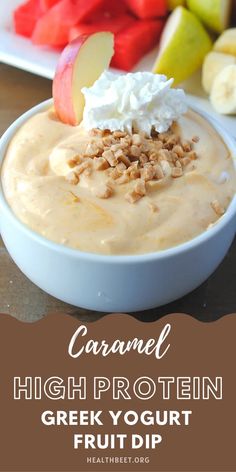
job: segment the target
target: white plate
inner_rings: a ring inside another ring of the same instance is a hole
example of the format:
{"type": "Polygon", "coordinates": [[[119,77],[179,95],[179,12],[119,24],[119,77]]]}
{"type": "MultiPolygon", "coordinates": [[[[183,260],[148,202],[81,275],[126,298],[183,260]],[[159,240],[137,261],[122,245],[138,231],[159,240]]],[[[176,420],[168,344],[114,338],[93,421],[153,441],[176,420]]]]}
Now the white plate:
{"type": "MultiPolygon", "coordinates": [[[[59,53],[54,51],[50,48],[34,46],[28,39],[15,34],[12,25],[12,10],[24,0],[7,0],[1,1],[0,10],[0,61],[50,79],[53,78],[56,65],[59,57],[59,53]]],[[[200,83],[200,74],[198,73],[190,80],[183,85],[189,96],[189,101],[211,115],[217,120],[236,138],[236,117],[227,117],[218,115],[213,109],[202,89],[200,83]]],[[[138,65],[134,70],[150,70],[157,52],[152,50],[138,65]]]]}

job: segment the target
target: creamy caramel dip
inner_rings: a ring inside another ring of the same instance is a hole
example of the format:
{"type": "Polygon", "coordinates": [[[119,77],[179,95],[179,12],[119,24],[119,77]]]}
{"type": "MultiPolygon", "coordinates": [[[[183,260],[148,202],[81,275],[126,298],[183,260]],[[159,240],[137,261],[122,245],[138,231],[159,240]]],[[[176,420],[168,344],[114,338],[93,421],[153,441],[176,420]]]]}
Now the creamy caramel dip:
{"type": "Polygon", "coordinates": [[[3,163],[2,179],[5,196],[15,215],[25,224],[48,239],[82,251],[104,254],[139,254],[163,250],[187,241],[205,231],[221,217],[235,194],[236,175],[232,157],[227,147],[217,133],[205,119],[191,111],[180,118],[174,130],[184,140],[190,140],[195,137],[192,147],[198,158],[187,161],[183,171],[177,171],[177,176],[166,173],[163,178],[146,180],[145,185],[145,194],[134,202],[128,198],[137,182],[134,178],[123,182],[112,181],[111,168],[105,166],[99,171],[96,159],[90,159],[89,165],[79,175],[78,181],[74,179],[73,160],[76,156],[81,156],[91,144],[91,140],[98,139],[83,129],[82,125],[74,127],[61,123],[50,110],[35,115],[22,126],[11,141],[3,163]],[[104,187],[112,189],[109,195],[104,195],[104,187]]]}

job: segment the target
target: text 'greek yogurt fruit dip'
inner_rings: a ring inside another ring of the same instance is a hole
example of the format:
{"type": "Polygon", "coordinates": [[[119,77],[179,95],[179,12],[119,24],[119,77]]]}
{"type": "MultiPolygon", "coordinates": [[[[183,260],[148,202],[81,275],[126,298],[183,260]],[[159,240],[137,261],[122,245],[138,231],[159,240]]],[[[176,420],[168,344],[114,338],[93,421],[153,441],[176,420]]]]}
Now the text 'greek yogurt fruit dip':
{"type": "Polygon", "coordinates": [[[25,224],[50,240],[84,251],[105,254],[137,254],[163,250],[187,241],[205,231],[223,215],[235,193],[236,176],[232,156],[221,138],[206,120],[193,111],[187,111],[184,91],[171,88],[172,80],[167,81],[165,77],[146,72],[118,76],[105,71],[92,87],[83,89],[85,99],[84,118],[79,127],[61,123],[52,109],[36,114],[23,125],[12,140],[5,156],[2,172],[2,179],[5,196],[14,213],[25,224]]]}

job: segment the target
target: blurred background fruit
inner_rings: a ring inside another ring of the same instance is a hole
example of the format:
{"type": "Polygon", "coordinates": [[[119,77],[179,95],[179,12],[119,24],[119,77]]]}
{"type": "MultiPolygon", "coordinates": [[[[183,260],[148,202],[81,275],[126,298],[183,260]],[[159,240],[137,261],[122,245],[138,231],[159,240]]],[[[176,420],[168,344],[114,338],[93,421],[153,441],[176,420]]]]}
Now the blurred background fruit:
{"type": "Polygon", "coordinates": [[[59,1],[57,0],[40,0],[41,7],[43,11],[47,11],[48,10],[59,1]]]}
{"type": "Polygon", "coordinates": [[[21,5],[13,12],[13,16],[15,32],[23,36],[30,37],[32,34],[37,22],[42,15],[44,10],[42,8],[40,2],[35,2],[35,0],[29,0],[29,1],[21,5]]]}
{"type": "Polygon", "coordinates": [[[16,8],[13,15],[14,25],[16,33],[29,37],[36,46],[47,46],[55,48],[63,48],[71,41],[81,35],[104,31],[111,31],[115,36],[115,55],[113,59],[113,66],[125,70],[131,70],[144,55],[157,45],[164,25],[164,20],[168,12],[167,0],[29,0],[16,8]]]}
{"type": "Polygon", "coordinates": [[[220,53],[220,52],[213,51],[206,55],[203,65],[202,72],[202,84],[204,89],[206,93],[210,94],[214,80],[219,72],[224,68],[229,65],[236,63],[236,57],[232,55],[220,53]]]}
{"type": "Polygon", "coordinates": [[[186,0],[168,0],[168,8],[169,10],[173,10],[175,8],[179,6],[185,6],[186,2],[186,0]]]}
{"type": "Polygon", "coordinates": [[[210,96],[211,103],[217,112],[223,114],[236,114],[236,64],[232,64],[225,67],[216,77],[213,84],[210,96]]]}
{"type": "MultiPolygon", "coordinates": [[[[227,88],[233,97],[231,88],[236,88],[236,83],[230,83],[235,73],[228,67],[236,64],[236,6],[236,0],[27,0],[16,8],[13,14],[14,29],[16,33],[30,38],[35,45],[42,47],[49,47],[59,49],[64,48],[68,43],[85,34],[90,35],[97,32],[108,31],[114,33],[115,51],[111,65],[116,68],[127,71],[133,70],[145,54],[155,47],[159,46],[156,59],[153,68],[153,72],[166,74],[168,78],[173,77],[175,85],[191,78],[192,74],[203,65],[202,70],[202,84],[204,91],[208,94],[214,107],[222,113],[232,113],[233,105],[230,110],[229,104],[221,105],[224,100],[223,86],[227,88]],[[215,84],[215,79],[222,74],[215,84]],[[227,68],[228,72],[222,73],[227,68]]],[[[151,70],[150,61],[148,66],[151,70]]]]}
{"type": "Polygon", "coordinates": [[[136,15],[138,18],[143,19],[148,19],[158,17],[164,17],[167,13],[167,4],[166,0],[126,0],[126,3],[130,9],[132,13],[136,15]]]}
{"type": "Polygon", "coordinates": [[[206,54],[212,49],[212,42],[210,37],[197,17],[183,7],[177,7],[172,13],[168,20],[163,33],[160,44],[160,48],[154,68],[154,72],[161,74],[165,74],[168,77],[173,77],[176,85],[186,79],[200,67],[206,54]]]}
{"type": "Polygon", "coordinates": [[[216,41],[214,45],[214,50],[219,52],[231,54],[236,55],[236,28],[232,28],[223,32],[220,36],[216,41]]]}
{"type": "Polygon", "coordinates": [[[236,28],[231,28],[223,32],[215,42],[213,47],[213,51],[208,54],[205,58],[202,70],[202,84],[205,91],[209,94],[212,105],[217,112],[223,114],[236,114],[236,28]]]}
{"type": "Polygon", "coordinates": [[[39,18],[32,34],[32,39],[33,43],[38,45],[63,46],[67,44],[69,37],[70,28],[81,22],[88,20],[90,16],[94,11],[95,9],[100,7],[103,0],[81,0],[77,1],[67,0],[61,0],[54,5],[45,13],[39,18]]]}
{"type": "Polygon", "coordinates": [[[216,33],[220,33],[228,26],[230,17],[232,1],[230,0],[187,0],[187,6],[203,23],[207,27],[216,33]]]}
{"type": "Polygon", "coordinates": [[[123,70],[130,71],[145,54],[152,49],[160,37],[163,26],[163,22],[159,19],[154,20],[136,21],[126,28],[122,30],[115,35],[115,53],[110,64],[114,67],[123,70]]]}

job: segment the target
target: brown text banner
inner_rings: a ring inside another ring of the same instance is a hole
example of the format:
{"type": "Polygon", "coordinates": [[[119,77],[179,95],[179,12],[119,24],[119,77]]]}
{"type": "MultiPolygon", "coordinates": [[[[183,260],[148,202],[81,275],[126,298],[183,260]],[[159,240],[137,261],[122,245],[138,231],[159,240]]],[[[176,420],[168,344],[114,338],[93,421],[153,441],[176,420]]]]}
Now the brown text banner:
{"type": "Polygon", "coordinates": [[[67,315],[53,314],[34,324],[22,323],[7,315],[0,315],[0,471],[19,472],[103,471],[172,472],[225,472],[236,471],[235,436],[236,413],[235,402],[236,387],[235,370],[236,348],[236,314],[228,315],[215,322],[207,324],[198,321],[188,315],[180,314],[168,315],[153,323],[142,323],[127,315],[119,314],[109,315],[94,323],[83,323],[67,315]]]}

